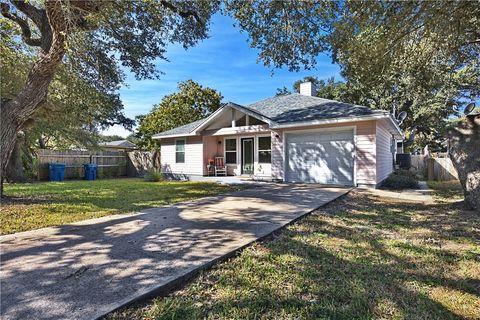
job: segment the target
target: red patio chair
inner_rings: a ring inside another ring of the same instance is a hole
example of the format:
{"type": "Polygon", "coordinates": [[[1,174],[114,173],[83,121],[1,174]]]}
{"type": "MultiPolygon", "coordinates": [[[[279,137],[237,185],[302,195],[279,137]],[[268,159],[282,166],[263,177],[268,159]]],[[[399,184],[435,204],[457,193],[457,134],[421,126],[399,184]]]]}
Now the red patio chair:
{"type": "Polygon", "coordinates": [[[226,176],[226,168],[224,160],[224,157],[215,157],[215,162],[214,166],[215,172],[215,176],[222,175],[226,176]]]}

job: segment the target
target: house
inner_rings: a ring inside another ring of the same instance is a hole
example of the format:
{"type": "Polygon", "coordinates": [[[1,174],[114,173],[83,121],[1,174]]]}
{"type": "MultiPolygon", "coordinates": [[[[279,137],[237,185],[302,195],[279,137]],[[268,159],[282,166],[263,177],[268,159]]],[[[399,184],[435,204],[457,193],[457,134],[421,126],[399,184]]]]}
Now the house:
{"type": "Polygon", "coordinates": [[[226,104],[206,118],[154,135],[153,139],[159,139],[161,144],[161,164],[163,172],[174,177],[207,175],[207,164],[216,156],[221,156],[225,159],[228,175],[246,175],[276,181],[376,187],[393,171],[397,140],[402,140],[405,136],[390,112],[316,97],[314,88],[311,83],[301,83],[300,93],[274,97],[244,106],[233,103],[226,104]]]}
{"type": "Polygon", "coordinates": [[[127,140],[116,140],[118,141],[114,141],[99,143],[99,146],[103,149],[107,150],[126,151],[131,151],[137,148],[137,146],[129,141],[127,140]]]}

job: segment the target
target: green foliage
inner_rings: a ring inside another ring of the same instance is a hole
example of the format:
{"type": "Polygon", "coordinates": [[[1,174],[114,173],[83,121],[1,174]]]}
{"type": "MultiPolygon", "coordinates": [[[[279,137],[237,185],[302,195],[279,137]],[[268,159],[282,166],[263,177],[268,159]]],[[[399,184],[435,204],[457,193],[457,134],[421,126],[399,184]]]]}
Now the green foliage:
{"type": "Polygon", "coordinates": [[[158,148],[158,144],[151,138],[153,134],[165,131],[204,118],[219,108],[223,97],[218,91],[207,87],[203,87],[199,84],[191,80],[187,80],[178,84],[179,92],[165,96],[159,104],[155,105],[149,114],[138,117],[139,125],[136,136],[139,140],[137,145],[144,149],[151,150],[158,148]]]}
{"type": "Polygon", "coordinates": [[[137,79],[153,78],[162,73],[155,68],[155,60],[167,60],[166,51],[169,44],[175,43],[187,48],[206,38],[211,15],[219,9],[219,2],[198,0],[192,1],[159,1],[155,0],[133,1],[114,0],[101,2],[100,11],[91,13],[88,18],[95,27],[95,32],[75,32],[69,39],[69,49],[67,57],[74,67],[75,72],[91,83],[105,88],[116,89],[124,79],[124,68],[131,70],[137,79]]]}
{"type": "MultiPolygon", "coordinates": [[[[42,147],[60,148],[89,147],[96,144],[99,131],[109,125],[122,124],[129,129],[135,123],[122,114],[123,107],[117,91],[124,81],[124,70],[131,70],[138,79],[156,77],[159,73],[155,68],[155,59],[166,60],[166,47],[174,42],[187,48],[206,38],[211,15],[219,9],[219,1],[200,1],[177,2],[148,0],[142,1],[56,1],[60,11],[55,19],[62,15],[68,24],[65,43],[66,53],[59,68],[54,63],[45,70],[33,70],[38,82],[36,86],[41,88],[49,86],[48,98],[44,103],[35,105],[35,114],[29,119],[21,118],[21,129],[25,129],[30,146],[39,140],[42,147]],[[58,70],[53,81],[49,77],[41,78],[54,69],[58,70]]],[[[44,1],[7,1],[2,2],[2,19],[0,19],[2,80],[1,98],[14,99],[25,87],[25,82],[28,72],[41,53],[46,54],[50,49],[59,51],[51,53],[63,56],[61,50],[50,48],[54,18],[48,16],[44,1]],[[27,33],[41,43],[37,46],[27,33]]]]}
{"type": "Polygon", "coordinates": [[[382,184],[383,187],[389,189],[394,189],[396,190],[418,188],[418,182],[416,178],[414,173],[413,173],[408,170],[397,170],[389,176],[382,184]]]}
{"type": "Polygon", "coordinates": [[[35,180],[39,177],[38,176],[40,165],[39,159],[36,157],[31,157],[27,154],[23,154],[22,157],[24,172],[26,178],[31,180],[35,180]]]}
{"type": "Polygon", "coordinates": [[[342,67],[342,76],[347,80],[349,93],[358,97],[358,103],[380,109],[391,110],[393,106],[397,106],[397,112],[407,111],[409,115],[404,123],[405,129],[417,125],[419,137],[424,137],[424,143],[432,139],[436,131],[442,131],[445,119],[455,114],[455,106],[462,106],[462,101],[478,99],[480,91],[480,45],[474,43],[477,38],[472,30],[478,30],[480,9],[478,3],[465,1],[451,2],[444,1],[426,2],[365,2],[349,1],[345,3],[343,15],[334,25],[334,30],[330,38],[335,60],[342,67]]]}
{"type": "MultiPolygon", "coordinates": [[[[118,94],[106,91],[101,91],[77,76],[72,72],[69,65],[61,65],[50,85],[47,99],[33,116],[28,125],[24,130],[29,148],[33,149],[38,147],[38,139],[42,139],[43,147],[49,147],[63,149],[74,147],[91,147],[97,143],[100,130],[112,124],[121,124],[130,129],[134,122],[124,117],[123,112],[123,105],[120,100],[118,94]]],[[[11,99],[20,92],[25,82],[33,58],[25,48],[19,48],[20,44],[10,41],[7,36],[1,40],[0,60],[2,67],[2,81],[0,81],[0,91],[3,98],[11,99]]],[[[0,24],[3,31],[7,31],[4,19],[0,24]]]]}
{"type": "Polygon", "coordinates": [[[312,82],[315,87],[317,92],[316,96],[321,98],[340,101],[350,103],[357,103],[358,98],[353,93],[349,91],[347,84],[341,81],[336,81],[334,76],[326,79],[327,80],[319,79],[314,76],[307,76],[302,79],[295,81],[292,87],[294,92],[300,93],[300,84],[307,81],[312,82]]]}
{"type": "Polygon", "coordinates": [[[135,135],[137,134],[133,133],[129,135],[126,138],[127,141],[129,141],[138,146],[140,143],[140,139],[135,135]]]}
{"type": "Polygon", "coordinates": [[[339,2],[329,1],[258,1],[226,0],[225,5],[225,12],[237,20],[240,28],[248,34],[250,46],[259,50],[259,59],[264,65],[274,68],[279,68],[285,66],[291,71],[297,71],[303,68],[310,68],[315,65],[319,54],[328,50],[329,46],[328,39],[328,33],[339,9],[339,2]]]}
{"type": "Polygon", "coordinates": [[[145,175],[144,178],[145,181],[150,182],[158,182],[164,180],[163,178],[163,174],[157,169],[149,169],[145,175]]]}
{"type": "Polygon", "coordinates": [[[288,89],[288,88],[284,86],[281,88],[277,88],[276,95],[277,96],[281,96],[291,94],[291,93],[288,89]]]}
{"type": "Polygon", "coordinates": [[[100,142],[108,142],[122,140],[127,140],[123,137],[118,135],[99,135],[98,140],[100,142]]]}

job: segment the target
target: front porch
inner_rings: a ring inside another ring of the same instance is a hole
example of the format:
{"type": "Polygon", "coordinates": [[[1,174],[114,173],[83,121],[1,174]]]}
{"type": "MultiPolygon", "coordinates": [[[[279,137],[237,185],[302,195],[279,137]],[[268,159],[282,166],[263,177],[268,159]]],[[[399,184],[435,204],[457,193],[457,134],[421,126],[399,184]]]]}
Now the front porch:
{"type": "Polygon", "coordinates": [[[208,133],[202,136],[203,152],[203,176],[211,176],[215,174],[212,164],[214,163],[215,157],[222,157],[226,166],[227,176],[234,176],[242,179],[271,180],[271,134],[268,129],[262,126],[259,130],[228,135],[208,135],[208,133]]]}

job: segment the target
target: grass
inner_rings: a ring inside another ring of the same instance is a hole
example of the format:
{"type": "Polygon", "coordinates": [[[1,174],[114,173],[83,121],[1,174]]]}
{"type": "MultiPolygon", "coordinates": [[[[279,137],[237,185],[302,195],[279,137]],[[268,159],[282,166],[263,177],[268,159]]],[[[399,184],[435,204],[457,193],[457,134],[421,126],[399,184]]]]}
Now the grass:
{"type": "Polygon", "coordinates": [[[145,319],[480,319],[480,219],[477,213],[462,210],[461,204],[451,199],[452,191],[436,191],[446,195],[441,203],[429,204],[410,203],[374,195],[365,191],[355,191],[288,227],[268,240],[254,244],[232,258],[203,273],[179,290],[168,295],[118,311],[108,316],[108,320],[145,319]]]}
{"type": "Polygon", "coordinates": [[[159,206],[218,194],[239,189],[236,187],[226,186],[205,182],[146,182],[140,179],[125,178],[89,181],[48,182],[19,184],[5,184],[5,191],[6,199],[2,199],[0,234],[6,234],[63,224],[114,214],[130,212],[150,207],[159,206]]]}
{"type": "Polygon", "coordinates": [[[437,201],[442,202],[448,202],[452,200],[456,200],[459,201],[463,199],[463,191],[460,182],[457,180],[450,181],[428,181],[427,183],[429,187],[433,190],[433,196],[437,201]]]}

